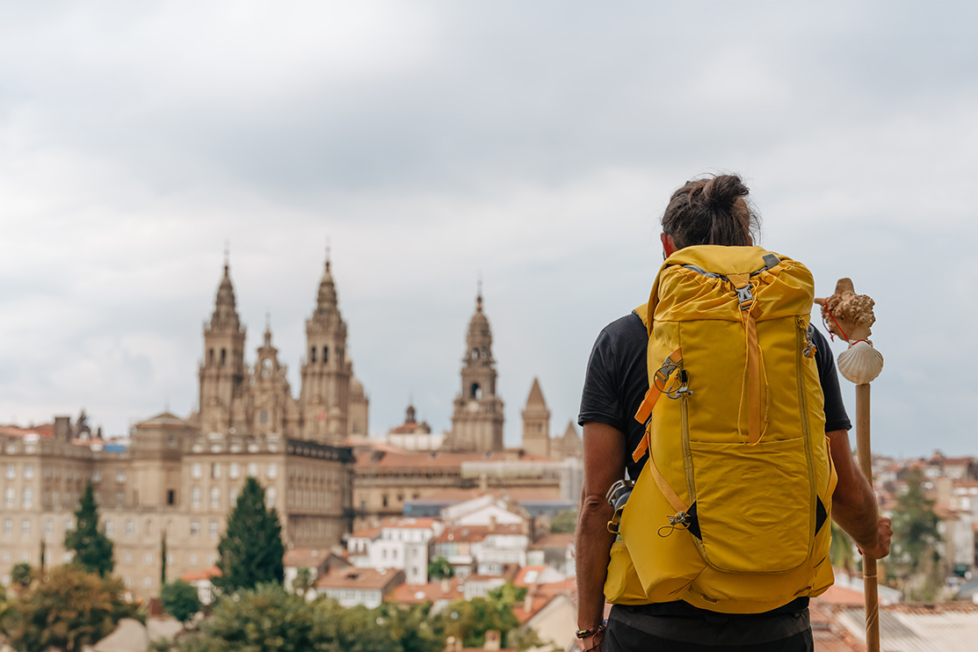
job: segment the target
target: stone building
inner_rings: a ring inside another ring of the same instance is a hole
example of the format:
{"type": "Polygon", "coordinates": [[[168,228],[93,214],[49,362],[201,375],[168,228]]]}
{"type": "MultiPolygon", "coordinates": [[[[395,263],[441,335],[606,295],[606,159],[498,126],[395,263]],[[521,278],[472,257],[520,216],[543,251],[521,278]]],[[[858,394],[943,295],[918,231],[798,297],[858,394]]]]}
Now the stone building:
{"type": "Polygon", "coordinates": [[[484,311],[481,289],[477,296],[476,312],[470,320],[466,340],[466,351],[461,372],[462,392],[455,398],[452,422],[452,429],[443,445],[448,451],[479,453],[503,451],[503,402],[496,394],[496,383],[497,373],[492,352],[492,337],[489,323],[484,311]]]}
{"type": "Polygon", "coordinates": [[[354,461],[351,449],[343,445],[352,428],[366,433],[368,401],[345,353],[347,328],[339,312],[335,284],[327,260],[314,311],[306,326],[308,358],[302,362],[302,386],[298,398],[294,397],[267,324],[254,366],[245,362],[245,329],[238,316],[229,267],[226,261],[211,318],[204,328],[204,356],[198,369],[199,409],[185,420],[167,412],[135,425],[125,446],[93,436],[82,415],[73,427],[68,417],[56,417],[55,423],[34,428],[0,427],[0,459],[3,505],[0,522],[0,579],[7,583],[12,565],[22,562],[39,565],[42,540],[47,564],[57,564],[71,559],[63,544],[66,532],[75,528],[73,513],[86,483],[92,482],[105,530],[114,543],[115,571],[134,595],[149,597],[159,594],[162,535],[166,532],[168,579],[205,571],[217,561],[217,544],[247,477],[254,477],[263,487],[267,504],[277,510],[286,548],[326,548],[339,544],[352,525],[354,461]]]}
{"type": "Polygon", "coordinates": [[[550,413],[543,396],[538,379],[534,378],[525,408],[522,413],[523,423],[522,441],[524,450],[530,454],[545,457],[550,457],[550,442],[549,427],[550,413]]]}

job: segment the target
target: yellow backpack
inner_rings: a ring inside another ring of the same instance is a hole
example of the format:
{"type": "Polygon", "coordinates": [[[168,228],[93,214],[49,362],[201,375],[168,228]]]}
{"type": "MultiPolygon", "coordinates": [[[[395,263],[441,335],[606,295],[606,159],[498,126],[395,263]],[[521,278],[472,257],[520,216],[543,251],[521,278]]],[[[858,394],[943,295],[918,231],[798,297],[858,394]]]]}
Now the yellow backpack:
{"type": "Polygon", "coordinates": [[[829,559],[831,504],[836,478],[824,431],[823,397],[808,328],[814,293],[813,277],[805,265],[757,247],[705,246],[685,247],[668,258],[657,275],[648,304],[636,309],[649,331],[648,360],[650,388],[635,418],[646,424],[646,435],[632,455],[637,462],[647,451],[650,455],[624,505],[618,507],[608,529],[620,535],[613,547],[604,592],[609,603],[642,604],[683,600],[697,607],[723,613],[761,613],[783,605],[798,597],[821,595],[834,581],[829,559]]]}

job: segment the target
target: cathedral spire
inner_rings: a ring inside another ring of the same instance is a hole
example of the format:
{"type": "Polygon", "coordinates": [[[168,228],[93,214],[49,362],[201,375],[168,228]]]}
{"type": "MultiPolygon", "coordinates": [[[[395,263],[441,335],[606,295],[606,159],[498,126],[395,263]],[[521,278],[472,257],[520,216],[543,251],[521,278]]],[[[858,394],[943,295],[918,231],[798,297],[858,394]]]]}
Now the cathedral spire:
{"type": "Polygon", "coordinates": [[[327,244],[326,253],[325,270],[320,282],[317,298],[317,313],[322,313],[334,311],[337,306],[337,294],[333,277],[331,273],[331,255],[329,243],[327,244]]]}
{"type": "Polygon", "coordinates": [[[211,330],[230,330],[236,333],[240,327],[240,320],[236,310],[236,299],[229,271],[229,255],[226,247],[225,252],[224,272],[217,293],[214,312],[212,313],[211,330]]]}

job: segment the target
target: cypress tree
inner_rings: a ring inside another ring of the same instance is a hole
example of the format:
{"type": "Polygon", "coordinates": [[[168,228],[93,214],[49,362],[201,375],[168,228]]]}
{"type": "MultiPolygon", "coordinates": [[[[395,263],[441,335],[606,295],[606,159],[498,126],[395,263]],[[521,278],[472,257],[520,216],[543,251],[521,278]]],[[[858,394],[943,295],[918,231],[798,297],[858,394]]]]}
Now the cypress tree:
{"type": "Polygon", "coordinates": [[[166,576],[167,562],[166,527],[164,523],[161,535],[161,573],[160,586],[163,587],[167,582],[166,576]]]}
{"type": "Polygon", "coordinates": [[[72,562],[90,572],[96,573],[103,577],[112,572],[114,567],[113,556],[113,543],[105,534],[104,527],[99,527],[98,509],[94,499],[93,486],[89,481],[79,502],[79,508],[75,513],[76,529],[65,534],[65,548],[76,552],[72,562]]]}
{"type": "Polygon", "coordinates": [[[283,558],[284,548],[281,538],[281,528],[276,509],[266,510],[264,498],[264,491],[254,478],[248,477],[243,490],[229,516],[226,530],[218,545],[219,559],[217,565],[223,575],[212,579],[213,584],[224,592],[229,594],[244,589],[253,589],[257,584],[272,582],[282,585],[284,578],[283,558]]]}

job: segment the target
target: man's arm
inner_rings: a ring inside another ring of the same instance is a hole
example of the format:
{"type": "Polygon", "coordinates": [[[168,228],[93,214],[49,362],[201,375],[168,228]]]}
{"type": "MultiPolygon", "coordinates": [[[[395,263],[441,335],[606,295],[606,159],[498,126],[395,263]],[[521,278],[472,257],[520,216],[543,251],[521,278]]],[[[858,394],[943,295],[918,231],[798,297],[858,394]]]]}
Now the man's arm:
{"type": "MultiPolygon", "coordinates": [[[[606,493],[613,483],[624,478],[626,438],[624,434],[611,426],[591,421],[583,426],[583,443],[584,473],[581,510],[578,521],[576,536],[576,568],[578,588],[578,629],[589,629],[601,623],[604,618],[604,589],[611,548],[616,536],[608,531],[607,526],[613,515],[613,510],[606,500],[606,493]]],[[[594,643],[586,640],[586,647],[592,647],[594,643]]]]}
{"type": "Polygon", "coordinates": [[[839,430],[827,433],[830,440],[831,454],[838,478],[838,482],[833,495],[832,517],[854,540],[864,555],[877,559],[885,557],[889,554],[891,531],[890,518],[879,518],[877,501],[869,481],[862,475],[852,456],[847,430],[839,430]]]}

